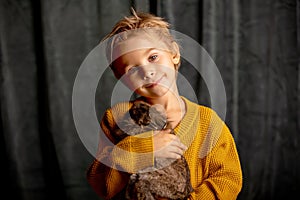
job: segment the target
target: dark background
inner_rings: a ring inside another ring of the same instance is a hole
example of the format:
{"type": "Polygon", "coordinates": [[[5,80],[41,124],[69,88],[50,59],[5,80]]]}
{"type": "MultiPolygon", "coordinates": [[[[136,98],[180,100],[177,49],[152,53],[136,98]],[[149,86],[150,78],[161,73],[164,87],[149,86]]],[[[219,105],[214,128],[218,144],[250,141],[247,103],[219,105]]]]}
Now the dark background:
{"type": "MultiPolygon", "coordinates": [[[[236,141],[242,164],[244,179],[244,185],[238,199],[244,200],[257,199],[289,199],[293,196],[297,197],[300,186],[300,47],[300,1],[294,0],[140,0],[133,1],[119,0],[101,0],[0,0],[0,72],[1,118],[0,123],[1,133],[0,137],[1,169],[1,195],[8,195],[10,199],[54,199],[87,200],[98,199],[87,183],[84,173],[94,157],[85,149],[77,134],[72,117],[72,90],[77,71],[87,55],[111,29],[114,24],[122,17],[129,14],[130,6],[134,6],[139,11],[149,11],[165,18],[172,24],[172,28],[185,34],[199,42],[209,53],[219,68],[225,85],[227,97],[227,110],[226,121],[236,141]]],[[[181,70],[191,82],[197,93],[199,101],[206,105],[208,99],[204,83],[198,75],[183,66],[188,63],[183,63],[181,70]]],[[[114,78],[108,72],[103,81],[102,94],[95,97],[99,116],[108,105],[109,93],[114,78]]]]}

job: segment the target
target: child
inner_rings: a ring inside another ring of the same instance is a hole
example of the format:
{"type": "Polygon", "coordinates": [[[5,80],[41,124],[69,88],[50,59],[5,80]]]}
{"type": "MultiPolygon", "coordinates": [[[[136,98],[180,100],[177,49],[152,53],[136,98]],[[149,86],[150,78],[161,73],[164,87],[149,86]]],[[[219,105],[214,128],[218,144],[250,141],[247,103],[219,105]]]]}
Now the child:
{"type": "Polygon", "coordinates": [[[171,129],[150,131],[134,136],[130,136],[120,139],[114,131],[119,125],[132,105],[133,101],[119,103],[108,109],[103,116],[101,123],[102,132],[100,134],[99,148],[96,159],[89,168],[87,175],[87,179],[98,195],[106,199],[124,199],[123,195],[131,174],[135,173],[145,168],[153,166],[156,158],[170,158],[177,159],[184,155],[190,170],[190,179],[193,189],[190,199],[224,199],[232,200],[237,198],[242,186],[242,173],[238,155],[234,140],[228,128],[215,112],[209,108],[194,103],[179,95],[176,83],[176,79],[180,62],[180,53],[179,48],[169,31],[169,24],[161,18],[145,13],[137,13],[133,11],[133,15],[119,21],[108,36],[107,56],[115,76],[140,97],[136,100],[144,101],[163,110],[167,117],[168,125],[171,129]],[[173,128],[175,135],[170,133],[173,128]]]}

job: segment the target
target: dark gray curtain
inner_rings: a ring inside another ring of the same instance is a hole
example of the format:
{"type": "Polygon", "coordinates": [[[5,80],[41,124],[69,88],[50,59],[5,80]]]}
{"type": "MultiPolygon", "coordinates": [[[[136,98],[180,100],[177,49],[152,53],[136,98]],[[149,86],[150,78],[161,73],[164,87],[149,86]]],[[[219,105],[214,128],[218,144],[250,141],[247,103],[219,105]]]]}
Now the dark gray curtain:
{"type": "MultiPolygon", "coordinates": [[[[238,199],[289,199],[293,196],[297,197],[300,181],[300,52],[300,0],[239,0],[187,0],[133,0],[129,1],[121,0],[53,0],[49,1],[19,0],[0,0],[0,75],[1,115],[0,126],[2,191],[12,199],[99,199],[88,185],[85,176],[85,171],[94,158],[85,148],[76,132],[72,115],[72,90],[77,71],[86,56],[110,30],[116,21],[128,14],[131,6],[135,7],[138,11],[149,11],[165,18],[172,24],[172,28],[191,37],[202,45],[214,60],[222,76],[225,86],[227,98],[227,112],[225,120],[232,132],[240,155],[244,178],[244,185],[238,199]]],[[[181,71],[187,78],[197,93],[197,97],[200,103],[209,105],[209,95],[201,76],[189,67],[189,63],[183,60],[181,71]]],[[[116,80],[108,70],[98,85],[102,85],[95,97],[98,115],[109,105],[110,92],[116,80]]]]}

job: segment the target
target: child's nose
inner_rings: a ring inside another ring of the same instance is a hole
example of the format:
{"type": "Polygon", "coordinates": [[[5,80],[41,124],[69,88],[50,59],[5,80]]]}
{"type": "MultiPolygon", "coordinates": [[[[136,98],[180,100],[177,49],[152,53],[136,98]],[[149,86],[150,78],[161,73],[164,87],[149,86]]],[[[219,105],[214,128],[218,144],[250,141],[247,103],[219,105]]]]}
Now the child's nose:
{"type": "Polygon", "coordinates": [[[147,72],[144,77],[144,80],[149,79],[153,77],[154,77],[154,72],[147,72]]]}
{"type": "Polygon", "coordinates": [[[142,71],[141,69],[142,73],[143,74],[141,74],[143,79],[145,80],[150,79],[155,76],[155,70],[152,68],[143,67],[142,71]]]}

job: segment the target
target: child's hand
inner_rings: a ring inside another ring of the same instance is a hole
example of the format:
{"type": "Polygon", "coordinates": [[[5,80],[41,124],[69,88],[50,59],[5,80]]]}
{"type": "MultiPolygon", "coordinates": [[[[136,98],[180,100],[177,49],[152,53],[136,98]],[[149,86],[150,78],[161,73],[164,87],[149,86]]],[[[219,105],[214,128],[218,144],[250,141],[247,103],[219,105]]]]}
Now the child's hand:
{"type": "Polygon", "coordinates": [[[176,135],[172,134],[170,129],[166,129],[168,130],[155,131],[153,138],[154,157],[159,157],[170,158],[179,159],[184,152],[187,148],[180,140],[176,135]]]}

